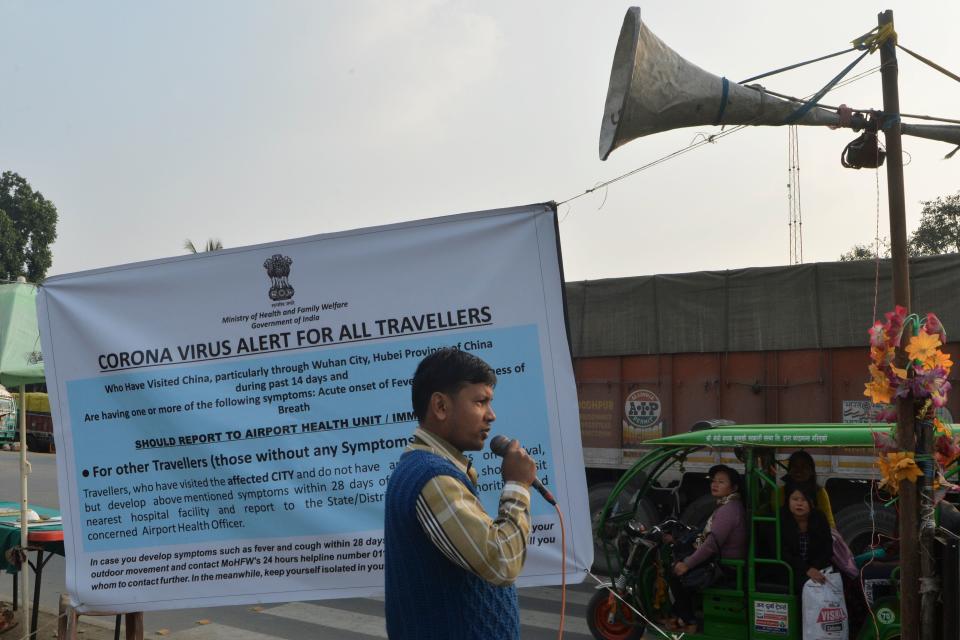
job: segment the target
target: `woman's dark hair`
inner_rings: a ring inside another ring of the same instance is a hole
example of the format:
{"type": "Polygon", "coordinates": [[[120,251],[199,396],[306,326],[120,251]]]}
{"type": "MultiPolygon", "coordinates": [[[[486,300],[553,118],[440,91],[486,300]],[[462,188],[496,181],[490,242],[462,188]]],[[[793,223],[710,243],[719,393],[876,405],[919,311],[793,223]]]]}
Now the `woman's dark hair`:
{"type": "Polygon", "coordinates": [[[455,394],[467,384],[484,384],[494,387],[497,381],[495,373],[487,363],[478,357],[456,348],[448,347],[437,350],[426,357],[419,363],[412,380],[412,406],[414,414],[421,423],[425,419],[430,398],[435,391],[449,395],[455,394]]]}
{"type": "Polygon", "coordinates": [[[794,480],[788,476],[784,489],[784,506],[787,507],[789,503],[789,497],[796,491],[800,491],[809,504],[812,510],[817,509],[817,500],[816,498],[818,486],[812,480],[808,481],[798,481],[794,480]]]}
{"type": "Polygon", "coordinates": [[[783,478],[785,484],[790,479],[792,479],[789,473],[789,470],[796,462],[801,461],[805,462],[810,466],[811,474],[809,481],[815,486],[817,486],[816,469],[815,463],[811,455],[806,450],[798,450],[789,455],[787,466],[788,472],[783,478]]]}
{"type": "Polygon", "coordinates": [[[731,467],[721,464],[711,467],[708,473],[708,478],[712,481],[714,477],[717,473],[724,473],[728,478],[732,486],[735,487],[735,491],[743,493],[745,488],[743,485],[741,474],[731,467]]]}

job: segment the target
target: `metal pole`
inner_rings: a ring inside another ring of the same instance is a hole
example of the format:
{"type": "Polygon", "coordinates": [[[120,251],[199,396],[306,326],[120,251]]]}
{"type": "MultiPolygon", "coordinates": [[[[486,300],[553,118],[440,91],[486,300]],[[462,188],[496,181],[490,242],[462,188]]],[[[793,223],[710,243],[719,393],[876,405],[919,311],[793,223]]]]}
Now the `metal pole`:
{"type": "MultiPolygon", "coordinates": [[[[883,105],[883,125],[887,154],[887,179],[893,277],[894,304],[910,309],[910,297],[909,264],[907,250],[899,97],[898,92],[898,71],[894,38],[890,38],[880,46],[883,105]]],[[[920,585],[918,532],[919,528],[918,485],[904,480],[899,486],[899,519],[901,594],[901,639],[906,640],[918,640],[920,626],[920,585]]],[[[897,403],[897,444],[901,450],[914,452],[916,443],[915,426],[915,409],[911,399],[900,399],[897,403]]],[[[893,12],[888,10],[878,15],[879,27],[893,26],[893,12]]],[[[907,356],[901,351],[898,366],[905,366],[907,356]]]]}
{"type": "MultiPolygon", "coordinates": [[[[21,503],[20,508],[20,546],[25,555],[28,545],[29,527],[27,485],[27,478],[30,472],[30,465],[27,459],[26,417],[26,406],[25,385],[22,381],[19,388],[19,406],[20,464],[21,475],[20,490],[21,503]]],[[[20,629],[26,632],[29,628],[31,600],[29,590],[29,571],[30,567],[28,557],[20,565],[20,584],[21,608],[20,629]]]]}
{"type": "Polygon", "coordinates": [[[936,609],[940,591],[939,579],[937,575],[934,553],[936,542],[935,508],[933,487],[935,468],[933,457],[933,424],[929,421],[922,421],[918,428],[918,451],[925,456],[919,464],[925,474],[917,480],[920,485],[919,499],[920,503],[920,607],[921,626],[920,635],[923,640],[933,640],[936,636],[936,609]]]}

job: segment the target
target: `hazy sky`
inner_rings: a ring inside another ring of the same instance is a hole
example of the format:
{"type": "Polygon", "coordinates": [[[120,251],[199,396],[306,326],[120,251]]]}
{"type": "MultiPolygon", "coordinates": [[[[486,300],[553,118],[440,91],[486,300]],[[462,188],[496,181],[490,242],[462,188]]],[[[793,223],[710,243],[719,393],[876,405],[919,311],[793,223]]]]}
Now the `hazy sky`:
{"type": "MultiPolygon", "coordinates": [[[[180,254],[186,237],[200,244],[212,236],[231,247],[380,224],[571,197],[594,185],[690,144],[702,128],[672,131],[633,141],[600,163],[597,141],[614,49],[628,2],[315,1],[69,2],[0,1],[0,169],[17,171],[58,206],[60,220],[51,275],[180,254]]],[[[560,208],[566,276],[571,280],[788,263],[787,127],[747,129],[560,208]]],[[[649,27],[672,48],[702,68],[734,80],[845,48],[849,40],[875,27],[877,11],[892,7],[901,43],[960,73],[955,27],[960,21],[960,2],[637,2],[649,27]]],[[[804,262],[834,260],[851,245],[873,239],[877,210],[876,173],[841,168],[838,157],[854,132],[805,127],[799,132],[804,262]]],[[[942,160],[950,145],[905,137],[908,226],[916,226],[922,200],[958,192],[960,159],[942,160]]],[[[960,119],[960,85],[900,52],[901,110],[960,119]]],[[[850,54],[762,81],[769,89],[796,95],[812,94],[854,57],[850,54]]],[[[876,73],[824,98],[825,103],[881,108],[880,76],[876,73]]],[[[881,233],[887,228],[885,170],[880,171],[881,233]]],[[[864,60],[851,74],[879,65],[877,53],[864,60]]]]}

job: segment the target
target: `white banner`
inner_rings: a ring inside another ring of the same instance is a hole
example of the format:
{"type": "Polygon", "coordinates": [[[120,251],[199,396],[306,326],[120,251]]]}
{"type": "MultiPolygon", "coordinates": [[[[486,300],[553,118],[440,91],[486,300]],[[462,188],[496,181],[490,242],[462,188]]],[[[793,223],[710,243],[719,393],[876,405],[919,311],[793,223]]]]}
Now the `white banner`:
{"type": "MultiPolygon", "coordinates": [[[[375,595],[383,590],[383,496],[391,470],[417,425],[411,412],[410,381],[417,363],[435,348],[452,345],[477,354],[497,370],[494,431],[519,439],[538,462],[540,480],[556,494],[567,524],[567,580],[580,581],[593,558],[575,387],[565,325],[555,211],[546,204],[526,207],[461,215],[148,262],[50,278],[40,292],[39,313],[48,385],[57,432],[59,488],[65,526],[68,590],[83,610],[131,611],[375,595]]],[[[555,510],[533,494],[533,527],[521,586],[558,584],[561,577],[561,530],[555,510]]],[[[483,504],[493,514],[501,488],[498,459],[487,451],[470,454],[479,473],[483,504]]]]}

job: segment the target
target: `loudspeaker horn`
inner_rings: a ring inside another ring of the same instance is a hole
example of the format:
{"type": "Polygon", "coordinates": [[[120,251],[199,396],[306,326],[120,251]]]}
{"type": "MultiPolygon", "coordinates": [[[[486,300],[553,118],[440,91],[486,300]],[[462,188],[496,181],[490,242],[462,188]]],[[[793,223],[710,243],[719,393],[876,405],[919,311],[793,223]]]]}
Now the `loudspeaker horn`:
{"type": "Polygon", "coordinates": [[[906,135],[928,139],[960,145],[960,126],[954,125],[931,125],[901,124],[901,132],[906,135]]]}
{"type": "MultiPolygon", "coordinates": [[[[599,141],[599,157],[605,161],[613,150],[636,138],[672,129],[703,125],[740,124],[779,126],[790,124],[821,126],[851,126],[859,130],[866,125],[866,118],[858,114],[842,125],[836,112],[817,107],[801,112],[804,103],[771,95],[758,86],[744,86],[706,72],[677,54],[652,33],[641,20],[639,7],[631,7],[626,14],[615,52],[599,141]]],[[[960,145],[960,126],[901,124],[901,132],[906,135],[960,145]]]]}
{"type": "MultiPolygon", "coordinates": [[[[606,160],[611,151],[636,138],[676,128],[709,125],[784,125],[789,117],[802,107],[802,103],[779,98],[768,94],[758,87],[744,86],[713,75],[684,59],[653,34],[641,20],[640,8],[632,7],[627,11],[618,41],[612,67],[599,143],[599,158],[606,160]]],[[[839,119],[836,113],[815,106],[790,124],[826,126],[837,126],[839,119]]]]}

